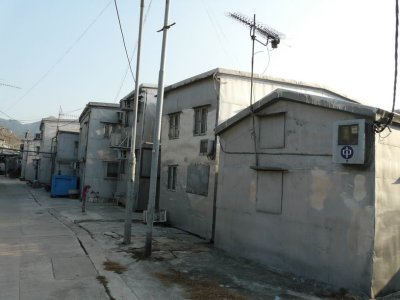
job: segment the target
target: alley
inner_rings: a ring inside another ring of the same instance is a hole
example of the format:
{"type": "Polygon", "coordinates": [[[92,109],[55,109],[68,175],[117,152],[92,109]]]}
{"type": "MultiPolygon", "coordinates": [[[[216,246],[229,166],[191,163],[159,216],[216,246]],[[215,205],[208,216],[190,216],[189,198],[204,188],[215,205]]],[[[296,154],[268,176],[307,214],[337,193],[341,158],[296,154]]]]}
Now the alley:
{"type": "MultiPolygon", "coordinates": [[[[98,299],[110,300],[163,299],[232,299],[236,300],[255,299],[301,299],[306,300],[329,299],[366,299],[365,297],[353,296],[306,279],[270,270],[262,265],[229,255],[214,248],[204,240],[174,228],[163,226],[155,226],[153,254],[151,258],[144,258],[145,225],[140,220],[141,214],[135,214],[131,245],[122,245],[124,208],[112,204],[88,203],[86,214],[82,213],[79,199],[51,198],[44,189],[33,189],[24,182],[0,176],[0,300],[27,299],[31,300],[98,299]]],[[[394,295],[391,299],[399,299],[394,295]]]]}
{"type": "Polygon", "coordinates": [[[18,181],[1,177],[0,182],[0,291],[0,300],[27,299],[108,299],[105,289],[96,280],[97,273],[90,259],[86,254],[75,234],[35,201],[25,184],[18,181]]]}

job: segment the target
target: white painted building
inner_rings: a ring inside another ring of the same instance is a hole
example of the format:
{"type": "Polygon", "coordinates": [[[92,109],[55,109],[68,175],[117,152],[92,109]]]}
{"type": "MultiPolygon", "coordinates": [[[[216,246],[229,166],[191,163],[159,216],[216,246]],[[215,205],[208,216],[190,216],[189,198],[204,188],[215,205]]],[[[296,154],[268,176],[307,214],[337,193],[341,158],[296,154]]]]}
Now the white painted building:
{"type": "Polygon", "coordinates": [[[35,134],[33,138],[28,136],[24,141],[24,146],[22,156],[21,164],[22,168],[21,173],[21,178],[28,181],[32,182],[38,179],[38,168],[39,164],[38,164],[40,157],[39,152],[40,154],[41,134],[35,134]]]}
{"type": "Polygon", "coordinates": [[[375,121],[386,122],[389,112],[358,104],[285,90],[277,90],[219,125],[216,130],[220,140],[218,188],[216,211],[215,245],[231,253],[261,262],[279,270],[326,282],[334,286],[357,290],[371,296],[384,295],[400,290],[400,217],[400,149],[400,115],[395,115],[392,125],[381,134],[374,133],[375,121]]]}
{"type": "Polygon", "coordinates": [[[120,166],[117,151],[109,147],[111,134],[116,131],[120,126],[117,112],[120,112],[119,104],[95,102],[89,102],[81,114],[79,118],[80,127],[78,157],[79,167],[79,173],[81,185],[81,191],[85,185],[91,186],[90,191],[104,201],[112,199],[114,195],[120,170],[120,166]]]}
{"type": "Polygon", "coordinates": [[[55,157],[53,152],[55,145],[56,136],[58,130],[67,130],[79,132],[79,121],[71,119],[47,118],[43,118],[41,122],[40,127],[41,134],[40,138],[41,142],[40,147],[40,152],[38,164],[38,180],[42,183],[47,184],[51,184],[51,177],[54,172],[55,165],[54,161],[55,157]]]}
{"type": "MultiPolygon", "coordinates": [[[[161,154],[160,208],[167,210],[169,221],[172,225],[198,235],[207,239],[212,239],[215,214],[215,206],[217,187],[218,159],[219,149],[214,131],[216,126],[250,105],[250,73],[221,69],[215,69],[205,73],[189,78],[165,88],[165,93],[162,123],[161,154]]],[[[320,96],[324,96],[351,101],[347,98],[320,86],[276,78],[254,75],[253,102],[261,98],[278,88],[304,92],[320,96]]]]}
{"type": "MultiPolygon", "coordinates": [[[[148,84],[141,84],[139,87],[139,96],[135,153],[136,157],[135,186],[136,193],[133,210],[143,210],[147,209],[149,187],[153,136],[153,130],[155,121],[156,107],[156,98],[157,86],[148,84]]],[[[117,152],[120,165],[120,171],[116,188],[116,194],[121,202],[125,204],[126,200],[127,185],[130,181],[129,169],[130,147],[131,126],[134,114],[134,90],[120,101],[120,112],[117,112],[119,116],[120,126],[111,134],[110,143],[110,147],[117,152]]]]}
{"type": "Polygon", "coordinates": [[[79,132],[64,130],[58,130],[55,141],[54,154],[55,157],[54,162],[55,165],[53,175],[78,175],[77,169],[78,165],[78,150],[79,136],[79,132]]]}

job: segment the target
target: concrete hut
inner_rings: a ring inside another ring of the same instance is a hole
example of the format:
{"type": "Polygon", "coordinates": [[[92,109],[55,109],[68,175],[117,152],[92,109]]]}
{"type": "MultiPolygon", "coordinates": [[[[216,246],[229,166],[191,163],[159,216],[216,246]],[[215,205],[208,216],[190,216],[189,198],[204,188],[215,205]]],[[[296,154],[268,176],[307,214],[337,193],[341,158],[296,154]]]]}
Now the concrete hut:
{"type": "Polygon", "coordinates": [[[263,263],[277,269],[326,282],[335,286],[358,290],[371,296],[382,295],[400,290],[400,159],[400,116],[395,113],[391,127],[378,134],[373,131],[378,122],[385,123],[389,113],[383,110],[345,101],[285,90],[277,90],[219,125],[216,130],[220,140],[219,172],[217,191],[215,239],[216,246],[231,252],[263,263]]]}

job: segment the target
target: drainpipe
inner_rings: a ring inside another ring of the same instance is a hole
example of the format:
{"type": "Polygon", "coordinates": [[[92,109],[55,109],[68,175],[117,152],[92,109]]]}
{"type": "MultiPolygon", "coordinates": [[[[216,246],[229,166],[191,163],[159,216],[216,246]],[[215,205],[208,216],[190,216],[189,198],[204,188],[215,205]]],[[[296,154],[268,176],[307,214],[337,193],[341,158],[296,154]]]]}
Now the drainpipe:
{"type": "MultiPolygon", "coordinates": [[[[217,147],[218,139],[218,137],[215,133],[214,146],[214,154],[215,166],[214,185],[213,204],[212,227],[212,233],[211,240],[210,242],[214,243],[215,239],[216,216],[217,204],[218,181],[219,167],[219,147],[217,147]]],[[[217,99],[216,112],[215,124],[215,128],[217,128],[219,121],[220,99],[220,78],[217,77],[218,73],[217,71],[213,76],[214,86],[215,91],[217,99]]]]}

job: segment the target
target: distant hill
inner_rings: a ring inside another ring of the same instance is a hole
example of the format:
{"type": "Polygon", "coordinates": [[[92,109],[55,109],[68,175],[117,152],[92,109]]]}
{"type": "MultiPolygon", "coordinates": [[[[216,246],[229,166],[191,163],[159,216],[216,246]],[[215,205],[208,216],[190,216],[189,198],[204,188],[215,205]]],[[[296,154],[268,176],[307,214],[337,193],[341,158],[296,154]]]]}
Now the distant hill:
{"type": "Polygon", "coordinates": [[[29,131],[31,136],[34,134],[39,132],[40,121],[32,123],[23,124],[16,120],[8,120],[0,118],[0,127],[4,127],[9,129],[16,135],[22,138],[29,129],[29,131]]]}

